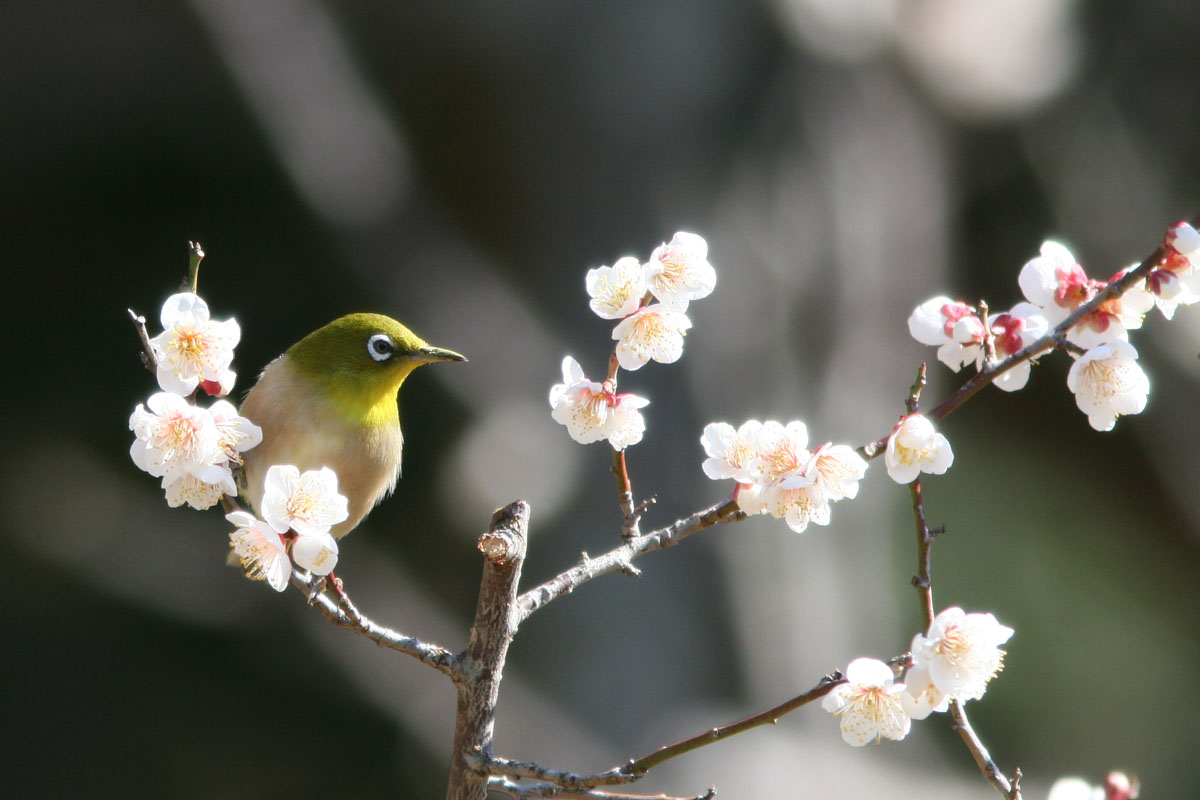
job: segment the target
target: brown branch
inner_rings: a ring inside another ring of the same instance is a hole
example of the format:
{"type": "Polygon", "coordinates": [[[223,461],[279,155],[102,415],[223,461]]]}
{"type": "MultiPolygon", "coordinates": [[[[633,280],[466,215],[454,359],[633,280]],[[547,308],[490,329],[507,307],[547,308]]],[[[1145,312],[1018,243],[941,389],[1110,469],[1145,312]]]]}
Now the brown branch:
{"type": "MultiPolygon", "coordinates": [[[[937,422],[949,415],[979,391],[1009,370],[1049,350],[1066,347],[1065,333],[1085,316],[1103,304],[1122,294],[1137,282],[1145,278],[1162,260],[1166,253],[1165,245],[1161,245],[1134,269],[1127,272],[1119,279],[1111,282],[1090,301],[1080,306],[1064,320],[1039,339],[1002,361],[985,365],[926,415],[932,421],[937,422]]],[[[890,434],[858,448],[858,452],[869,460],[876,457],[886,450],[890,434]]]]}
{"type": "Polygon", "coordinates": [[[146,328],[146,320],[144,316],[138,314],[131,309],[126,310],[134,326],[142,346],[140,357],[143,366],[152,373],[157,373],[157,359],[146,328]]]}
{"type": "Polygon", "coordinates": [[[662,794],[650,795],[614,793],[591,789],[568,789],[548,783],[520,784],[498,777],[488,779],[488,788],[494,791],[518,800],[529,798],[558,798],[576,800],[712,800],[716,795],[716,788],[711,788],[703,795],[691,797],[681,797],[662,794]]]}
{"type": "Polygon", "coordinates": [[[953,699],[950,704],[950,712],[955,724],[955,729],[960,735],[985,778],[1008,800],[1023,800],[1019,785],[1022,772],[1017,768],[1012,779],[1007,778],[991,758],[987,750],[969,723],[962,702],[953,699]]]}
{"type": "Polygon", "coordinates": [[[634,538],[598,557],[593,558],[584,553],[580,564],[521,594],[517,599],[517,624],[521,623],[533,613],[555,599],[571,592],[584,583],[605,574],[620,571],[637,575],[632,559],[643,554],[674,546],[693,534],[717,524],[743,519],[745,515],[737,508],[736,501],[731,499],[677,521],[669,526],[634,538]]]}
{"type": "Polygon", "coordinates": [[[815,687],[806,692],[783,703],[736,722],[712,728],[697,735],[657,750],[633,761],[620,768],[625,774],[643,774],[653,767],[675,757],[759,726],[776,723],[782,716],[823,697],[846,680],[838,670],[829,675],[823,676],[815,687]]]}
{"type": "Polygon", "coordinates": [[[933,531],[928,527],[923,502],[921,482],[918,477],[910,483],[910,488],[917,531],[918,549],[918,572],[912,579],[912,584],[919,592],[923,615],[925,619],[925,628],[927,632],[934,621],[935,616],[932,593],[931,570],[931,561],[932,545],[936,535],[943,530],[933,531]]]}
{"type": "Polygon", "coordinates": [[[461,669],[455,677],[458,698],[455,730],[447,800],[486,800],[489,782],[487,773],[472,765],[477,757],[491,759],[495,711],[507,650],[518,626],[517,587],[525,554],[530,510],[527,503],[518,501],[494,513],[489,531],[479,538],[478,546],[485,556],[475,619],[466,651],[461,656],[461,669]]]}
{"type": "Polygon", "coordinates": [[[188,245],[189,249],[189,264],[187,276],[181,287],[181,291],[189,291],[194,294],[198,294],[198,271],[201,263],[205,255],[199,242],[195,241],[189,241],[188,245]]]}
{"type": "Polygon", "coordinates": [[[639,526],[641,518],[645,510],[655,500],[651,499],[640,504],[635,504],[626,461],[626,451],[614,449],[612,471],[616,480],[618,506],[622,513],[622,538],[628,541],[641,535],[639,526]]]}

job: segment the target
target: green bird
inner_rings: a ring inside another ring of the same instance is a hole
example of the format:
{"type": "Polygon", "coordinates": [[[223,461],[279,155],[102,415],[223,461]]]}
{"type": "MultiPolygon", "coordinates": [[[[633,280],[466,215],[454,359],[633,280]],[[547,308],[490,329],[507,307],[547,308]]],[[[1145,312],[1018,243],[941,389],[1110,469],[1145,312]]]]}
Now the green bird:
{"type": "Polygon", "coordinates": [[[307,335],[268,364],[241,404],[241,414],[263,429],[262,443],[245,453],[239,484],[242,495],[253,509],[260,509],[265,473],[274,464],[291,464],[304,471],[329,467],[337,473],[339,490],[348,500],[349,518],[331,529],[338,539],[356,527],[369,511],[394,489],[400,474],[403,442],[397,400],[398,391],[412,370],[425,363],[467,360],[461,354],[429,345],[399,322],[381,314],[360,313],[344,316],[307,335]]]}

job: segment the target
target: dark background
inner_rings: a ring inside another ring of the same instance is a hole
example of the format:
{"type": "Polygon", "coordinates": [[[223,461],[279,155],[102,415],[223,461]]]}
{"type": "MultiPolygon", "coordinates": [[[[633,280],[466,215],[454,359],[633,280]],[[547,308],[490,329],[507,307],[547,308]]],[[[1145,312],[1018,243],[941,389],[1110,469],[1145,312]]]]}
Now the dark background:
{"type": "MultiPolygon", "coordinates": [[[[207,249],[199,285],[216,318],[240,320],[239,394],[271,356],[336,315],[366,309],[390,314],[472,362],[419,371],[404,388],[405,475],[398,490],[343,546],[339,571],[362,609],[382,622],[458,649],[464,645],[480,568],[473,542],[494,507],[524,496],[535,509],[526,586],[617,543],[619,521],[605,447],[574,445],[544,400],[566,353],[601,374],[611,327],[587,311],[583,272],[692,230],[708,238],[718,290],[694,306],[684,359],[626,375],[621,388],[650,397],[647,438],[628,454],[637,493],[661,499],[646,523],[655,527],[720,499],[731,487],[703,479],[698,434],[708,420],[804,419],[814,440],[860,444],[888,432],[922,358],[940,398],[957,379],[907,336],[904,321],[917,302],[944,291],[1004,308],[1020,299],[1016,273],[1047,236],[1066,242],[1096,278],[1148,255],[1171,222],[1200,213],[1200,6],[1189,2],[895,1],[402,3],[204,0],[160,2],[3,3],[0,8],[0,239],[7,278],[1,560],[7,576],[4,795],[16,797],[439,797],[444,790],[454,703],[449,681],[417,663],[331,628],[292,592],[280,597],[223,567],[226,525],[218,513],[168,509],[156,484],[129,462],[127,415],[156,388],[139,364],[127,307],[152,319],[184,273],[189,239],[207,249]]],[[[1184,308],[1169,326],[1155,313],[1134,337],[1153,387],[1147,412],[1096,434],[1065,389],[1066,356],[1047,357],[1020,394],[987,390],[943,425],[958,455],[953,471],[926,484],[930,521],[950,526],[934,553],[936,605],[991,611],[1015,629],[1004,671],[971,716],[1004,770],[1020,764],[1032,799],[1060,775],[1137,771],[1151,799],[1200,795],[1198,427],[1200,311],[1184,308]]],[[[901,653],[920,624],[908,494],[873,464],[858,499],[834,507],[833,524],[798,536],[769,518],[716,529],[642,561],[643,578],[604,577],[530,619],[513,645],[499,709],[498,754],[592,772],[786,699],[857,656],[901,653]]],[[[992,797],[943,716],[917,725],[907,741],[854,751],[840,743],[835,719],[815,708],[658,768],[636,791],[698,794],[714,783],[725,797],[992,797]]]]}

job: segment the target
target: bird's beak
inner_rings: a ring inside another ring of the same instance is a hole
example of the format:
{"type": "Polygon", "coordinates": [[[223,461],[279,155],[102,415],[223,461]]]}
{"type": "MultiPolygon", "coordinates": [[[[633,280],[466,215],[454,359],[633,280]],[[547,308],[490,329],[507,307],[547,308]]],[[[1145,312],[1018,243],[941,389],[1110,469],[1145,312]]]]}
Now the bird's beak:
{"type": "Polygon", "coordinates": [[[418,349],[415,353],[416,358],[423,363],[456,361],[459,362],[466,362],[467,358],[456,352],[446,349],[426,345],[418,349]]]}

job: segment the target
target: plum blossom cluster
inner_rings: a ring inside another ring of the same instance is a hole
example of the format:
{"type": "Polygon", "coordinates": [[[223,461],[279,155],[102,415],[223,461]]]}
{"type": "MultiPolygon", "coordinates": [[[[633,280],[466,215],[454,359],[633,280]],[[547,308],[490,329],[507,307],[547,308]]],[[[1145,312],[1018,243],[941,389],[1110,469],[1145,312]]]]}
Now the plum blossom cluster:
{"type": "Polygon", "coordinates": [[[828,525],[831,515],[830,504],[857,496],[859,482],[865,474],[868,463],[847,445],[823,444],[813,450],[808,450],[808,435],[805,423],[749,420],[736,429],[728,423],[718,422],[707,425],[700,440],[708,456],[701,466],[708,477],[715,480],[734,479],[738,484],[734,494],[739,507],[748,514],[770,513],[773,517],[784,520],[793,531],[802,532],[811,524],[828,525]]]}
{"type": "Polygon", "coordinates": [[[262,442],[262,430],[240,415],[231,403],[219,399],[206,409],[189,401],[201,390],[220,397],[232,390],[236,375],[229,368],[241,333],[237,321],[211,322],[207,303],[194,293],[184,292],[167,298],[160,315],[164,331],[149,341],[157,363],[156,376],[161,390],[136,407],[128,422],[135,437],[129,453],[137,466],[160,480],[170,507],[186,504],[199,510],[211,507],[224,495],[237,495],[231,468],[241,463],[240,454],[262,442]]]}
{"type": "Polygon", "coordinates": [[[1013,629],[998,623],[992,614],[968,613],[953,606],[938,614],[926,634],[914,637],[910,664],[903,684],[896,682],[893,670],[888,664],[872,658],[860,658],[850,662],[845,672],[845,682],[835,687],[823,700],[823,709],[839,717],[842,739],[852,746],[860,746],[885,739],[902,740],[909,732],[912,720],[923,720],[933,711],[946,712],[952,699],[964,702],[982,697],[989,681],[1001,670],[1004,651],[999,648],[1013,635],[1013,629]]]}
{"type": "MultiPolygon", "coordinates": [[[[585,282],[592,311],[605,320],[619,320],[612,333],[616,365],[629,371],[638,370],[650,361],[673,363],[682,356],[684,336],[692,324],[686,313],[690,301],[705,297],[715,289],[716,271],[707,259],[707,243],[699,235],[678,231],[670,241],[654,249],[647,263],[628,255],[612,264],[587,271],[585,282]]],[[[616,367],[612,367],[602,383],[588,379],[576,360],[568,355],[562,363],[563,383],[552,386],[549,397],[553,419],[566,426],[571,437],[582,444],[605,440],[617,451],[641,441],[646,426],[640,412],[650,401],[637,395],[616,392],[616,367]]]]}
{"type": "Polygon", "coordinates": [[[330,529],[348,518],[348,499],[339,493],[336,474],[329,468],[301,472],[294,465],[274,465],[267,470],[260,519],[245,511],[233,511],[225,518],[237,528],[228,535],[233,552],[248,578],[266,581],[275,591],[283,591],[291,574],[292,563],[318,576],[328,575],[337,564],[339,546],[330,529]]]}
{"type": "MultiPolygon", "coordinates": [[[[232,470],[243,462],[241,454],[262,442],[262,429],[243,417],[229,401],[220,398],[207,408],[193,403],[199,392],[222,397],[231,391],[237,376],[230,368],[241,333],[237,321],[212,322],[206,302],[193,292],[182,292],[167,298],[160,315],[163,332],[149,340],[160,390],[134,409],[128,424],[135,437],[129,453],[136,466],[160,479],[169,505],[206,509],[238,491],[232,470]]],[[[279,592],[285,588],[293,563],[317,575],[327,575],[337,562],[338,548],[330,528],[348,518],[347,499],[337,492],[337,476],[328,468],[301,474],[295,466],[273,466],[267,472],[260,519],[245,511],[230,512],[226,518],[237,527],[230,535],[230,546],[249,578],[266,581],[279,592]]]]}
{"type": "Polygon", "coordinates": [[[1094,786],[1084,779],[1077,777],[1061,778],[1052,785],[1046,800],[1134,800],[1139,796],[1140,788],[1138,779],[1119,771],[1108,773],[1102,786],[1094,786]]]}
{"type": "MultiPolygon", "coordinates": [[[[1155,307],[1169,320],[1179,306],[1195,304],[1200,297],[1200,234],[1189,224],[1181,221],[1169,229],[1163,244],[1163,256],[1147,276],[1120,295],[1107,299],[1065,324],[1082,307],[1092,302],[1108,284],[1123,277],[1132,267],[1117,272],[1108,282],[1090,278],[1067,248],[1051,240],[1041,245],[1040,254],[1025,264],[1017,279],[1025,300],[1004,313],[988,316],[969,304],[939,295],[917,306],[907,321],[911,335],[920,343],[938,347],[938,359],[956,372],[972,361],[978,369],[1002,363],[1052,332],[1063,336],[1076,360],[1068,376],[1068,387],[1093,428],[1104,431],[1113,429],[1118,416],[1139,413],[1145,408],[1150,381],[1137,362],[1138,353],[1129,342],[1129,331],[1141,328],[1145,314],[1155,307]]],[[[1026,358],[1000,374],[993,383],[1005,391],[1023,389],[1029,379],[1032,361],[1026,358]]]]}

